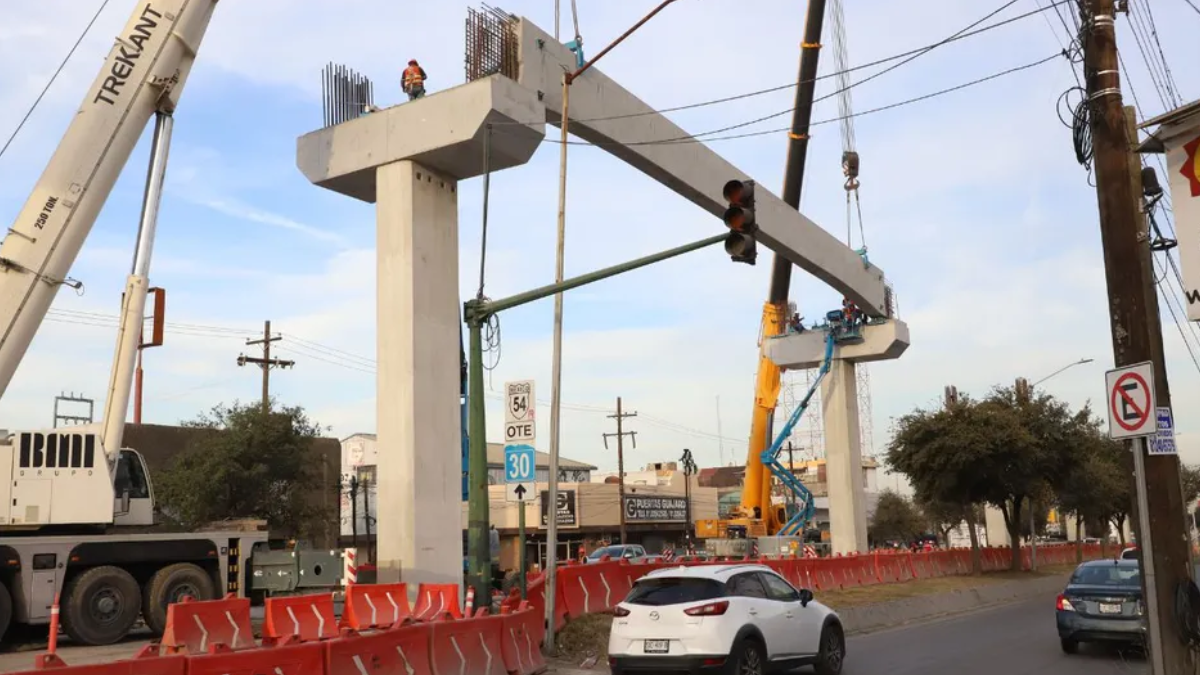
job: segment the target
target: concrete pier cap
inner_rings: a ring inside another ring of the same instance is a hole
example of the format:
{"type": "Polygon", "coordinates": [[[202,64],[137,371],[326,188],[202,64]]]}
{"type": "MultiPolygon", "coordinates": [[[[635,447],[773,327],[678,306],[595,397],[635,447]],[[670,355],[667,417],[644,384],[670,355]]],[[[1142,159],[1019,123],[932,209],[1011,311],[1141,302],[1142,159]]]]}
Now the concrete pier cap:
{"type": "Polygon", "coordinates": [[[297,141],[297,167],[313,184],[369,203],[376,202],[376,168],[407,159],[458,181],[484,174],[483,158],[488,124],[492,124],[490,156],[491,171],[498,171],[526,164],[545,138],[545,113],[537,93],[502,75],[494,75],[303,135],[297,141]]]}
{"type": "MultiPolygon", "coordinates": [[[[862,327],[863,342],[855,344],[843,344],[835,346],[834,359],[855,363],[863,363],[898,359],[910,345],[909,329],[906,323],[898,319],[890,319],[884,322],[875,323],[862,327]]],[[[826,333],[819,329],[811,329],[799,334],[794,333],[769,339],[764,342],[763,348],[767,357],[780,368],[803,370],[821,367],[824,356],[826,333]]]]}

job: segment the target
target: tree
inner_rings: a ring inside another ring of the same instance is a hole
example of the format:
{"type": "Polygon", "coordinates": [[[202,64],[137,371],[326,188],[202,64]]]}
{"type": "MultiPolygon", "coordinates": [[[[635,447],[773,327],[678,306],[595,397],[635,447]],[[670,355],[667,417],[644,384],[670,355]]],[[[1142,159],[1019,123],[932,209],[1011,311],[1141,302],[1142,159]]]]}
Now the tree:
{"type": "Polygon", "coordinates": [[[183,425],[202,431],[156,480],[156,492],[163,510],[185,527],[193,527],[214,521],[235,518],[265,519],[273,530],[300,536],[313,534],[308,527],[318,509],[311,496],[320,487],[320,477],[312,460],[313,443],[322,429],[299,407],[287,407],[264,414],[259,403],[243,404],[236,402],[231,406],[217,405],[211,412],[183,425]]]}
{"type": "MultiPolygon", "coordinates": [[[[917,495],[915,500],[926,520],[936,531],[940,539],[947,548],[950,544],[949,537],[950,532],[975,516],[975,508],[971,505],[967,505],[937,500],[924,495],[917,495]]],[[[980,522],[976,518],[975,523],[980,522]]]]}
{"type": "Polygon", "coordinates": [[[1001,510],[1010,539],[1013,543],[1011,568],[1019,571],[1021,563],[1019,545],[1023,523],[1029,517],[1022,517],[1027,500],[1059,491],[1075,466],[1090,427],[1092,417],[1089,407],[1072,414],[1067,405],[1046,394],[1036,394],[1022,379],[1015,387],[999,387],[980,405],[1008,418],[1014,418],[1021,432],[1013,437],[1011,443],[981,459],[979,469],[991,477],[984,491],[984,500],[1001,510]]]}
{"type": "Polygon", "coordinates": [[[1200,467],[1193,465],[1181,465],[1181,480],[1182,484],[1183,500],[1186,507],[1186,504],[1200,498],[1200,467]]]}
{"type": "Polygon", "coordinates": [[[926,531],[926,524],[920,512],[909,499],[889,489],[880,493],[869,529],[869,538],[877,544],[888,541],[896,541],[909,542],[926,531]]]}
{"type": "Polygon", "coordinates": [[[1122,443],[1111,439],[1102,431],[1100,420],[1094,420],[1085,431],[1078,447],[1076,461],[1061,482],[1057,491],[1057,502],[1061,511],[1073,514],[1076,518],[1077,562],[1082,560],[1082,523],[1102,524],[1106,532],[1111,521],[1123,531],[1124,520],[1131,504],[1130,482],[1123,464],[1125,457],[1122,443]]]}
{"type": "MultiPolygon", "coordinates": [[[[945,504],[967,509],[983,504],[994,492],[993,481],[1013,459],[1011,449],[1028,446],[1031,442],[1017,415],[1011,408],[977,402],[963,394],[948,406],[932,410],[919,409],[899,419],[885,455],[886,462],[894,470],[905,475],[913,486],[920,502],[945,504]]],[[[972,566],[976,574],[982,573],[976,519],[967,519],[972,545],[972,566]]]]}

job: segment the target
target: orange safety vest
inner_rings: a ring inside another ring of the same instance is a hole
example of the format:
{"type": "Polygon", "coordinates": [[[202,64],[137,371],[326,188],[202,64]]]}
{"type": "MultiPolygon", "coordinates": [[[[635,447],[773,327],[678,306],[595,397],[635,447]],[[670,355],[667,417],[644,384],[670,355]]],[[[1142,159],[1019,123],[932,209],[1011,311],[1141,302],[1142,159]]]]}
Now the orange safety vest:
{"type": "Polygon", "coordinates": [[[418,86],[423,84],[423,78],[421,74],[421,70],[419,66],[410,66],[403,72],[403,80],[405,88],[411,88],[414,86],[418,86]]]}

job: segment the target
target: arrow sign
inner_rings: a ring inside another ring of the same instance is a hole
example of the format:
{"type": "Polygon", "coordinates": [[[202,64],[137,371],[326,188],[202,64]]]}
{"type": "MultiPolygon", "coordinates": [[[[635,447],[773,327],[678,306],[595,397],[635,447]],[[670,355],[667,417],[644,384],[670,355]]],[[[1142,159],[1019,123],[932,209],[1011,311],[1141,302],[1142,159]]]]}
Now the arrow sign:
{"type": "Polygon", "coordinates": [[[526,488],[522,485],[518,484],[514,489],[514,492],[517,496],[518,500],[523,500],[525,493],[526,495],[526,488]]]}
{"type": "Polygon", "coordinates": [[[535,486],[533,482],[529,481],[528,487],[523,483],[510,483],[506,485],[505,496],[507,502],[521,503],[532,500],[526,500],[526,496],[533,492],[535,486]]]}

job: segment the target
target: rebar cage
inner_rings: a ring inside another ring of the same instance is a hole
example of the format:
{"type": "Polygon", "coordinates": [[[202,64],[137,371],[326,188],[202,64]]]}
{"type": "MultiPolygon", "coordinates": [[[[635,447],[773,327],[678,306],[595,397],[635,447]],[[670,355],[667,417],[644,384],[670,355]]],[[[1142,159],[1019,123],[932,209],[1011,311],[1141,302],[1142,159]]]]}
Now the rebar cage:
{"type": "Polygon", "coordinates": [[[338,64],[330,63],[322,70],[322,97],[324,121],[324,127],[330,127],[360,117],[373,108],[373,83],[366,77],[345,66],[338,64]]]}
{"type": "Polygon", "coordinates": [[[514,80],[518,79],[518,54],[517,17],[497,8],[483,4],[481,11],[469,7],[465,27],[465,69],[466,81],[470,82],[495,74],[500,74],[514,80]]]}

